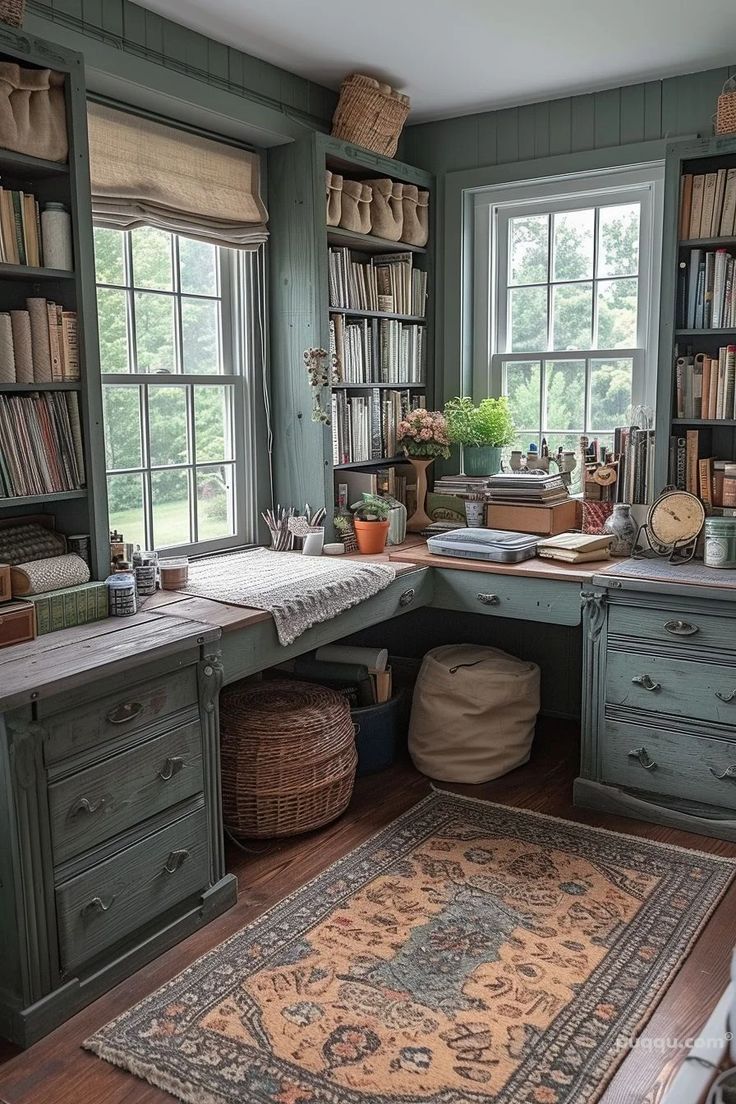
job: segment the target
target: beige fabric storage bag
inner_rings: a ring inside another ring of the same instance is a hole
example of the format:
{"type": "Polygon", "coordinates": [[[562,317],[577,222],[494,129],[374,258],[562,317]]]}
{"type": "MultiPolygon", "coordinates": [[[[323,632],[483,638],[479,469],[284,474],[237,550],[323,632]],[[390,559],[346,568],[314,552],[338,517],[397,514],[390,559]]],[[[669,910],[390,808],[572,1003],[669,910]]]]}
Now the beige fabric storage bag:
{"type": "Polygon", "coordinates": [[[443,781],[478,783],[496,778],[526,762],[529,758],[540,701],[540,670],[536,664],[518,659],[500,650],[476,645],[454,644],[434,648],[425,655],[414,691],[409,733],[409,750],[415,766],[430,777],[443,781]]]}
{"type": "Polygon", "coordinates": [[[11,62],[0,62],[0,147],[57,162],[66,161],[68,154],[68,145],[63,74],[49,69],[28,69],[11,62]]]}

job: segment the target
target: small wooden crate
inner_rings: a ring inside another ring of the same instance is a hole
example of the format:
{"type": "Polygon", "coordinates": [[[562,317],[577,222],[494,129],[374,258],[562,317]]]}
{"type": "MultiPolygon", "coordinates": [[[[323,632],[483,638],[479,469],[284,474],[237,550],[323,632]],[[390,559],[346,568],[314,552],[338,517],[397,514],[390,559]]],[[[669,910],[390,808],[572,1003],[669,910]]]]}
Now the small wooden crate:
{"type": "Polygon", "coordinates": [[[35,636],[35,613],[34,606],[27,602],[15,601],[4,605],[0,611],[0,648],[33,640],[35,636]]]}
{"type": "Polygon", "coordinates": [[[486,511],[486,524],[488,528],[509,531],[549,536],[557,535],[577,527],[577,501],[571,498],[567,501],[547,506],[539,505],[488,504],[486,511]]]}
{"type": "Polygon", "coordinates": [[[9,601],[12,597],[11,580],[11,575],[10,566],[5,564],[0,564],[0,603],[9,601]]]}

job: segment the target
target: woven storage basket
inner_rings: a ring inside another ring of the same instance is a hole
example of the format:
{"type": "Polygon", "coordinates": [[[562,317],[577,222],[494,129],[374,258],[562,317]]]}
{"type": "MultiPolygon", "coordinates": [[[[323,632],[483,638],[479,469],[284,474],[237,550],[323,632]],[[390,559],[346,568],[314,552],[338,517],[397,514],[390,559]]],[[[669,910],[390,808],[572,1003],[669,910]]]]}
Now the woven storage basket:
{"type": "Polygon", "coordinates": [[[357,763],[354,729],[347,700],[332,690],[299,681],[282,679],[253,684],[236,684],[222,692],[220,703],[223,815],[225,827],[238,837],[274,837],[294,835],[312,830],[337,818],[348,805],[352,793],[357,763]]]}
{"type": "Polygon", "coordinates": [[[410,98],[370,77],[359,74],[352,74],[343,81],[338,104],[332,122],[332,135],[392,158],[397,150],[398,140],[410,109],[410,98]]]}
{"type": "Polygon", "coordinates": [[[19,27],[24,23],[26,0],[0,0],[0,22],[19,27]]]}
{"type": "Polygon", "coordinates": [[[730,77],[724,84],[721,94],[718,98],[715,125],[716,134],[736,133],[736,79],[730,77]]]}

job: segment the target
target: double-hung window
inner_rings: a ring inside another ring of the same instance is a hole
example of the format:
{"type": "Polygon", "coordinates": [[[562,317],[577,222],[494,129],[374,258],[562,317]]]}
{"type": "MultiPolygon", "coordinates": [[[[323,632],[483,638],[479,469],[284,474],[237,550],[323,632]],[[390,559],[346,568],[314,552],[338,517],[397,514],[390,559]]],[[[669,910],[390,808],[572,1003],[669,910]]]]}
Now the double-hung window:
{"type": "Polygon", "coordinates": [[[110,526],[123,533],[125,540],[146,547],[202,552],[242,544],[249,539],[247,405],[249,377],[249,282],[255,255],[219,247],[157,229],[144,227],[128,231],[95,228],[95,244],[99,327],[110,526]]]}
{"type": "Polygon", "coordinates": [[[476,272],[475,303],[476,391],[508,395],[517,430],[515,446],[524,450],[546,439],[550,452],[577,448],[582,433],[610,448],[615,427],[629,424],[640,407],[653,407],[656,372],[656,327],[661,219],[661,165],[649,165],[635,169],[489,189],[475,193],[476,272]]]}

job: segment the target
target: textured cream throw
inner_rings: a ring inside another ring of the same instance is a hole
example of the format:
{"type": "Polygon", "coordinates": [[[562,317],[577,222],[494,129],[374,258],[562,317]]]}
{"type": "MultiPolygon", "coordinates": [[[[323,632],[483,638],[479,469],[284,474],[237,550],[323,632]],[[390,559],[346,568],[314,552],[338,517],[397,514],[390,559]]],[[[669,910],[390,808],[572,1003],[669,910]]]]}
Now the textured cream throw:
{"type": "Polygon", "coordinates": [[[390,564],[347,559],[337,562],[332,558],[304,557],[297,553],[284,553],[260,549],[203,559],[190,564],[188,585],[181,589],[190,594],[236,605],[268,611],[273,615],[280,643],[287,646],[314,624],[327,621],[385,589],[395,579],[395,568],[390,564]]]}

